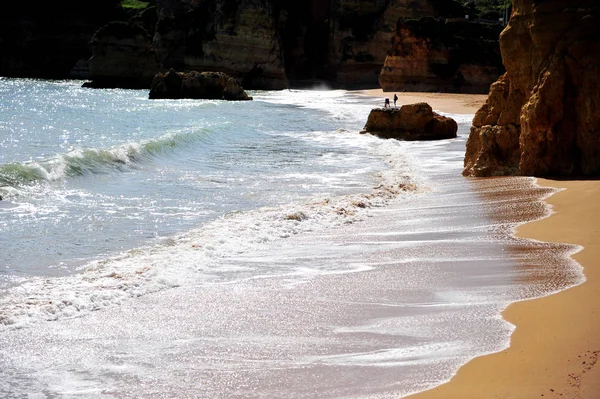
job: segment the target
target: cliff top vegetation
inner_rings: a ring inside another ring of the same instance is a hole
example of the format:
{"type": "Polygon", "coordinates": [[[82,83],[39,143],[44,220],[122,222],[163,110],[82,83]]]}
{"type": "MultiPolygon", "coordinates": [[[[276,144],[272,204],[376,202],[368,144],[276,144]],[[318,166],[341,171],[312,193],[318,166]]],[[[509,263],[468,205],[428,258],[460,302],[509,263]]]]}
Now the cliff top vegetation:
{"type": "Polygon", "coordinates": [[[469,14],[474,16],[476,18],[484,18],[495,19],[504,16],[505,12],[510,10],[512,4],[512,0],[469,0],[464,2],[464,5],[469,14]]]}
{"type": "Polygon", "coordinates": [[[150,0],[146,1],[142,0],[122,0],[121,2],[121,6],[124,10],[135,11],[142,10],[150,6],[156,5],[155,4],[155,0],[150,0]]]}

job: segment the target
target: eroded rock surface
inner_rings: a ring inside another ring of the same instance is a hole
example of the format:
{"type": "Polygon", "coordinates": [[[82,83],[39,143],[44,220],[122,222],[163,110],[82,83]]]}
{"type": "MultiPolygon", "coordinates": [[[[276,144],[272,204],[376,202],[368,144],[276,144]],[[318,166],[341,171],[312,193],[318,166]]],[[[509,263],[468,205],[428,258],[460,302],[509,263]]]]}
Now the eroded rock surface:
{"type": "MultiPolygon", "coordinates": [[[[447,11],[443,6],[448,1],[424,0],[413,1],[401,0],[376,0],[372,1],[352,0],[337,0],[332,3],[331,15],[327,20],[329,25],[326,29],[330,32],[328,41],[327,64],[331,71],[329,78],[341,86],[356,85],[376,85],[394,36],[399,19],[412,19],[427,16],[437,16],[447,11]]],[[[326,35],[321,40],[326,39],[326,35]]]]}
{"type": "Polygon", "coordinates": [[[282,89],[288,86],[284,65],[282,51],[273,16],[273,2],[269,0],[210,1],[206,0],[193,1],[181,0],[156,0],[158,22],[154,39],[154,46],[164,67],[180,70],[213,71],[223,72],[242,81],[245,87],[267,89],[282,89]]]}
{"type": "Polygon", "coordinates": [[[112,88],[110,87],[148,88],[154,76],[160,69],[160,64],[152,47],[152,36],[145,28],[137,24],[122,22],[112,22],[98,30],[89,43],[93,53],[88,63],[92,82],[83,85],[89,87],[112,88]]]}
{"type": "Polygon", "coordinates": [[[379,77],[379,83],[384,91],[433,91],[471,93],[487,93],[491,84],[504,72],[499,48],[498,39],[502,26],[497,24],[484,24],[466,21],[458,18],[454,20],[428,17],[419,19],[402,19],[398,22],[390,49],[379,77]]]}
{"type": "MultiPolygon", "coordinates": [[[[282,89],[292,86],[296,87],[322,85],[345,88],[376,85],[399,19],[416,19],[426,16],[437,17],[462,13],[462,6],[447,0],[380,0],[364,1],[356,0],[310,1],[258,0],[156,0],[157,21],[152,46],[163,68],[173,68],[180,71],[220,71],[240,80],[244,87],[252,89],[282,89]]],[[[130,51],[128,47],[115,43],[114,48],[130,51]]]]}
{"type": "Polygon", "coordinates": [[[400,140],[436,140],[454,138],[457,136],[457,124],[453,119],[442,116],[434,112],[429,104],[425,103],[417,103],[404,105],[399,108],[377,108],[372,110],[369,115],[364,132],[369,133],[384,138],[392,138],[400,140]]]}
{"type": "Polygon", "coordinates": [[[181,73],[172,69],[165,73],[159,73],[154,77],[149,95],[150,99],[180,99],[184,98],[195,99],[220,99],[234,101],[240,101],[253,100],[247,94],[237,80],[221,72],[193,72],[181,73]]]}
{"type": "Polygon", "coordinates": [[[546,176],[551,175],[600,175],[600,19],[600,11],[596,1],[584,0],[576,2],[561,0],[550,0],[543,2],[532,0],[514,0],[511,21],[500,37],[501,52],[507,71],[491,88],[487,103],[476,113],[468,140],[463,174],[471,176],[520,175],[546,176]]]}
{"type": "MultiPolygon", "coordinates": [[[[398,34],[398,22],[405,26],[423,21],[443,20],[442,27],[451,27],[437,36],[419,36],[433,44],[451,35],[457,26],[447,22],[464,15],[464,8],[459,0],[337,0],[325,1],[303,0],[155,0],[156,5],[136,14],[131,10],[125,11],[117,0],[93,0],[89,2],[32,0],[28,3],[15,3],[16,12],[5,12],[0,18],[0,75],[91,79],[90,87],[149,87],[152,76],[159,70],[173,68],[179,71],[217,71],[224,72],[237,79],[248,89],[279,89],[320,85],[339,88],[375,87],[385,63],[388,70],[415,71],[403,84],[411,83],[413,90],[430,83],[431,76],[447,75],[451,69],[456,73],[444,81],[467,91],[473,85],[486,85],[488,72],[476,60],[456,65],[456,49],[467,49],[466,53],[477,55],[483,53],[467,41],[450,43],[454,51],[436,51],[431,44],[426,48],[430,55],[417,61],[421,46],[413,29],[413,36],[402,39],[398,34]],[[395,49],[395,58],[386,60],[392,42],[402,44],[402,51],[395,49]],[[430,76],[423,72],[430,65],[434,73],[430,76]],[[414,52],[407,47],[411,40],[415,43],[414,52]]],[[[482,34],[458,31],[457,35],[478,41],[482,34]]],[[[391,83],[397,82],[396,75],[388,74],[391,83]]],[[[390,86],[388,90],[406,90],[390,86]]]]}

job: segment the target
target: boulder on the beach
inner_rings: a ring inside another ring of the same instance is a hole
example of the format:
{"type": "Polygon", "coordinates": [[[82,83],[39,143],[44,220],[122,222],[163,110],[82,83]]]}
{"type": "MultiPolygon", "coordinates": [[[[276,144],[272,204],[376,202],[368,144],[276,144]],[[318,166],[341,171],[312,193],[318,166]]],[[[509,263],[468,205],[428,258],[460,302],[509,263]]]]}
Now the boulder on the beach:
{"type": "Polygon", "coordinates": [[[180,99],[184,98],[195,99],[220,99],[234,101],[239,101],[252,100],[252,97],[248,96],[238,81],[224,73],[220,72],[199,72],[193,71],[184,73],[170,69],[168,72],[155,74],[149,95],[149,99],[180,99]]]}
{"type": "Polygon", "coordinates": [[[434,112],[429,104],[425,103],[418,103],[404,105],[399,108],[376,108],[371,111],[364,129],[364,133],[370,133],[379,137],[386,138],[392,138],[400,140],[436,140],[454,138],[457,136],[457,123],[452,119],[438,114],[434,112]]]}

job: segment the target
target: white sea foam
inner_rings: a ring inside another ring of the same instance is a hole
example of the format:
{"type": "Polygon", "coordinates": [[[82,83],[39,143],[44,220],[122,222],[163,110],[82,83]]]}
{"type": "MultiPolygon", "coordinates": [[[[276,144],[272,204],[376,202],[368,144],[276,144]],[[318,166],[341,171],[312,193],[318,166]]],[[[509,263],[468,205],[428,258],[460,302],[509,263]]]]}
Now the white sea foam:
{"type": "MultiPolygon", "coordinates": [[[[44,320],[54,320],[81,315],[87,312],[118,304],[125,300],[179,285],[224,282],[228,283],[242,279],[270,276],[294,275],[311,278],[319,274],[338,273],[340,270],[316,269],[310,270],[278,267],[272,270],[268,268],[259,269],[229,268],[221,260],[230,256],[258,250],[263,246],[288,237],[309,232],[328,231],[337,227],[357,222],[368,216],[371,209],[384,206],[401,194],[408,195],[417,188],[408,177],[400,173],[405,166],[400,156],[394,153],[394,146],[384,145],[380,149],[381,154],[387,154],[391,171],[382,176],[382,183],[370,193],[328,198],[316,198],[310,202],[230,214],[208,223],[201,228],[171,237],[159,244],[137,248],[107,259],[95,261],[81,267],[77,274],[61,278],[34,278],[5,292],[0,299],[0,324],[10,328],[18,328],[44,320]]],[[[364,266],[358,265],[346,272],[365,270],[364,266]]]]}
{"type": "Polygon", "coordinates": [[[463,342],[457,341],[451,342],[438,342],[430,344],[380,350],[372,352],[349,353],[340,355],[318,357],[310,360],[310,362],[347,366],[396,367],[398,366],[431,364],[438,363],[446,358],[452,358],[469,349],[463,342]]]}

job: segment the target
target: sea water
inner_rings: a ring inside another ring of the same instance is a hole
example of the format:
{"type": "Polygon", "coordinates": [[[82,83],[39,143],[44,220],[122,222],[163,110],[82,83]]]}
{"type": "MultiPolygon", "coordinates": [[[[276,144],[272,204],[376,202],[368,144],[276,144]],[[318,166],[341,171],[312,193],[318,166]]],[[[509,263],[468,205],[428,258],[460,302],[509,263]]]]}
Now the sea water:
{"type": "Polygon", "coordinates": [[[0,256],[0,398],[300,398],[399,397],[447,381],[469,358],[506,348],[513,328],[499,314],[511,302],[549,294],[583,281],[580,270],[567,256],[577,248],[513,238],[512,229],[519,223],[547,215],[550,210],[540,201],[552,191],[537,188],[528,178],[473,180],[460,177],[464,148],[472,115],[452,115],[460,125],[458,139],[432,142],[399,142],[359,134],[370,110],[380,101],[337,90],[253,92],[254,102],[228,102],[212,100],[149,100],[145,90],[85,90],[79,81],[0,79],[0,256]]]}

